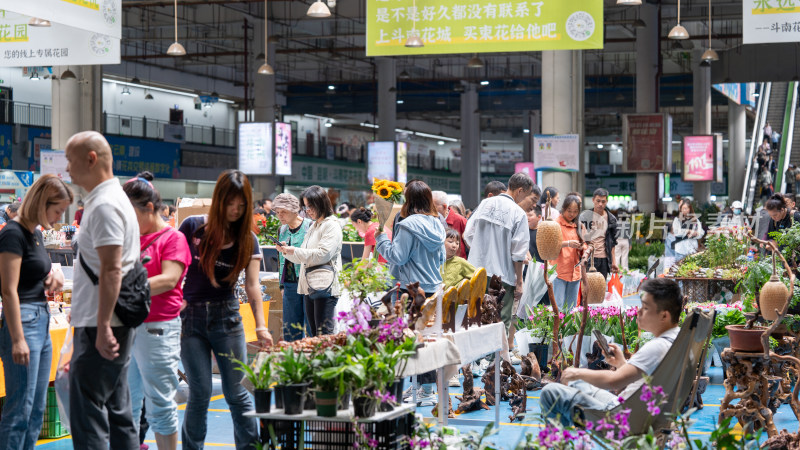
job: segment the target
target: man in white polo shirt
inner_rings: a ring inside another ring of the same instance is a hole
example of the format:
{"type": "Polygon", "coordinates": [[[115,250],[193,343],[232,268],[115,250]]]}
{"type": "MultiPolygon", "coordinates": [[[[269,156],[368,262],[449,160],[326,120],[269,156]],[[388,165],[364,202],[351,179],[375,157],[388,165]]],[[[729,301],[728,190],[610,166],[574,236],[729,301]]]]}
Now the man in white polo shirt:
{"type": "Polygon", "coordinates": [[[108,449],[139,449],[137,428],[132,419],[127,375],[134,329],[123,326],[113,312],[119,293],[122,279],[139,258],[139,227],[133,207],[113,174],[113,159],[109,144],[99,132],[87,131],[72,136],[66,146],[67,169],[73,182],[90,193],[84,198],[84,212],[80,232],[77,237],[79,256],[97,276],[99,283],[94,285],[80,263],[75,264],[71,323],[74,327],[74,348],[70,371],[70,427],[74,447],[82,449],[108,449]]]}

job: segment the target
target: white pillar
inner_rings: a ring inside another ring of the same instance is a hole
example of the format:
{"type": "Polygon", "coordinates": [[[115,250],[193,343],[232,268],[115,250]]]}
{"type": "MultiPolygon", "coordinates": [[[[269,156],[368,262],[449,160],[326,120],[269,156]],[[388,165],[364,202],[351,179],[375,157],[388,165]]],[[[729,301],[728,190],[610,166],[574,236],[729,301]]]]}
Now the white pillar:
{"type": "MultiPolygon", "coordinates": [[[[573,85],[574,69],[574,63],[572,51],[566,50],[542,51],[542,134],[566,134],[578,132],[575,128],[574,115],[584,113],[574,110],[576,93],[573,85]]],[[[566,194],[574,189],[572,174],[560,172],[543,172],[543,187],[553,186],[559,190],[561,200],[565,198],[566,194]]]]}
{"type": "MultiPolygon", "coordinates": [[[[700,50],[693,52],[693,59],[699,63],[693,66],[693,105],[694,121],[693,132],[698,135],[706,135],[712,133],[711,126],[711,80],[710,65],[699,65],[701,53],[700,50]]],[[[700,205],[710,202],[711,182],[694,182],[693,189],[694,200],[700,205]]]]}
{"type": "MultiPolygon", "coordinates": [[[[645,28],[636,28],[636,113],[654,113],[658,111],[657,93],[659,84],[658,79],[659,40],[658,31],[658,6],[644,2],[639,8],[640,19],[647,23],[645,28]]],[[[636,177],[636,198],[640,211],[647,213],[654,212],[657,207],[658,187],[657,174],[645,173],[638,173],[636,177]]],[[[671,165],[671,160],[666,167],[668,171],[671,165]]]]}
{"type": "Polygon", "coordinates": [[[731,100],[728,101],[729,109],[728,119],[729,125],[729,139],[728,150],[729,154],[728,161],[728,194],[730,202],[737,200],[744,201],[740,197],[743,190],[744,177],[747,167],[746,142],[746,118],[745,107],[731,100]]]}
{"type": "Polygon", "coordinates": [[[479,105],[477,87],[474,83],[464,83],[465,90],[461,95],[461,164],[460,191],[465,207],[473,209],[480,203],[483,186],[481,184],[481,153],[479,105]]]}
{"type": "Polygon", "coordinates": [[[377,58],[378,76],[378,141],[396,141],[396,110],[397,106],[396,99],[396,64],[394,58],[377,58]]]}
{"type": "MultiPolygon", "coordinates": [[[[275,75],[263,75],[257,73],[258,68],[265,62],[261,60],[254,60],[249,64],[250,72],[248,76],[253,82],[253,117],[255,122],[275,122],[277,113],[276,104],[275,75]]],[[[265,50],[264,31],[264,21],[256,21],[250,42],[253,46],[252,54],[257,55],[266,53],[268,63],[275,69],[275,56],[276,44],[268,45],[265,50]]],[[[250,175],[249,178],[253,192],[253,199],[258,200],[269,197],[276,191],[277,177],[269,175],[250,175]]]]}

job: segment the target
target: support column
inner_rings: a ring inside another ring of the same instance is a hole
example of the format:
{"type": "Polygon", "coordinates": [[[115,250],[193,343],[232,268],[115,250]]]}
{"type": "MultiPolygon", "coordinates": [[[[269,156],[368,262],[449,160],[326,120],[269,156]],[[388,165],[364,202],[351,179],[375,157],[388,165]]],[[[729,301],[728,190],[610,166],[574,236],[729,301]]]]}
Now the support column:
{"type": "MultiPolygon", "coordinates": [[[[693,132],[698,135],[706,135],[712,133],[711,126],[711,80],[710,65],[701,65],[701,51],[695,51],[693,54],[693,60],[698,62],[693,66],[693,111],[694,121],[693,132]]],[[[700,205],[704,205],[710,201],[711,186],[711,182],[694,182],[693,189],[694,200],[700,205]]]]}
{"type": "Polygon", "coordinates": [[[481,202],[481,194],[483,187],[481,183],[481,153],[479,101],[476,83],[463,82],[465,89],[461,96],[461,164],[460,191],[465,207],[473,209],[481,202]]]}
{"type": "MultiPolygon", "coordinates": [[[[647,23],[645,28],[636,28],[636,113],[654,113],[658,111],[658,102],[657,97],[659,81],[658,76],[659,43],[658,28],[658,6],[644,2],[639,8],[640,19],[647,23]]],[[[636,199],[638,203],[639,210],[646,214],[656,211],[658,203],[658,187],[657,174],[647,173],[636,173],[636,199]]],[[[671,160],[667,165],[668,171],[671,166],[671,160]]]]}
{"type": "Polygon", "coordinates": [[[391,58],[377,58],[378,78],[378,141],[396,141],[396,110],[397,106],[396,99],[396,66],[395,59],[391,58]]]}
{"type": "MultiPolygon", "coordinates": [[[[276,118],[276,112],[275,75],[262,75],[257,73],[258,68],[265,62],[260,58],[249,65],[250,71],[248,75],[253,81],[253,118],[255,122],[274,122],[276,118]]],[[[272,44],[265,49],[264,34],[264,21],[255,21],[253,35],[250,41],[253,47],[252,55],[267,54],[267,62],[275,69],[275,54],[276,46],[272,44]]],[[[250,175],[249,178],[253,192],[254,201],[272,196],[276,191],[277,177],[269,175],[250,175]]]]}
{"type": "Polygon", "coordinates": [[[728,194],[730,202],[737,200],[744,200],[740,198],[744,188],[744,177],[740,175],[745,174],[747,167],[746,142],[746,118],[745,107],[729,99],[728,103],[729,109],[728,120],[729,124],[728,165],[728,194]]]}
{"type": "MultiPolygon", "coordinates": [[[[573,84],[574,71],[572,51],[566,50],[542,51],[542,134],[567,134],[575,132],[573,118],[574,114],[582,114],[582,111],[573,111],[575,103],[573,84]]],[[[573,190],[573,177],[571,173],[555,172],[543,172],[543,188],[550,186],[556,187],[559,191],[561,200],[565,198],[567,193],[573,190]]]]}

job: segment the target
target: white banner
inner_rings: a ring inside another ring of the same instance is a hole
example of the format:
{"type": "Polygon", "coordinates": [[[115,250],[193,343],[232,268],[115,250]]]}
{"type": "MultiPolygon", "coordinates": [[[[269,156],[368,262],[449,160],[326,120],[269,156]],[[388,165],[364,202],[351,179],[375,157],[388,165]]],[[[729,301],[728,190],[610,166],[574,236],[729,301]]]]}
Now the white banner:
{"type": "Polygon", "coordinates": [[[794,42],[800,41],[800,2],[788,1],[743,0],[743,44],[794,42]]]}
{"type": "Polygon", "coordinates": [[[122,15],[121,0],[37,0],[33,1],[17,0],[0,0],[0,9],[48,20],[55,25],[56,22],[60,24],[78,28],[95,33],[101,33],[121,40],[121,31],[122,15]]]}
{"type": "Polygon", "coordinates": [[[580,140],[578,134],[568,134],[564,135],[534,135],[533,154],[534,164],[535,170],[574,172],[579,171],[579,144],[580,140]]]}
{"type": "Polygon", "coordinates": [[[248,123],[239,123],[239,135],[238,162],[239,170],[248,175],[272,175],[272,166],[273,140],[272,123],[267,122],[261,123],[248,123]]]}
{"type": "Polygon", "coordinates": [[[66,182],[71,182],[70,174],[66,171],[67,161],[64,151],[52,150],[41,150],[40,154],[41,156],[40,174],[55,174],[66,182]]]}
{"type": "Polygon", "coordinates": [[[32,27],[28,26],[29,16],[7,11],[0,11],[0,66],[11,67],[34,67],[43,66],[120,64],[120,39],[103,34],[92,32],[55,23],[50,27],[32,27]]]}

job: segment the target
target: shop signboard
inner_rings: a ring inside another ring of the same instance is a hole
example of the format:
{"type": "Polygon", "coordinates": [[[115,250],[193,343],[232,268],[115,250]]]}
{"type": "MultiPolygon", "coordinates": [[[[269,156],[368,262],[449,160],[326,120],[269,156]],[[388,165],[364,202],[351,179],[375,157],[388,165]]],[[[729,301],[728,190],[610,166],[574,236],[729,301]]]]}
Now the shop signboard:
{"type": "Polygon", "coordinates": [[[667,113],[659,114],[629,114],[623,115],[623,147],[624,151],[623,164],[623,172],[656,173],[669,171],[671,162],[672,119],[667,113]]]}
{"type": "Polygon", "coordinates": [[[180,145],[175,143],[114,136],[105,136],[112,150],[114,174],[120,176],[133,176],[145,170],[150,171],[157,178],[180,178],[180,145]]]}
{"type": "Polygon", "coordinates": [[[56,23],[95,33],[101,33],[119,39],[121,38],[122,13],[121,0],[38,0],[34,1],[14,0],[0,0],[0,9],[51,21],[54,26],[56,23]]]}
{"type": "Polygon", "coordinates": [[[120,39],[109,35],[72,27],[55,22],[49,27],[32,27],[28,25],[30,16],[6,10],[0,12],[0,66],[9,67],[27,67],[83,65],[120,64],[120,39]]]}
{"type": "Polygon", "coordinates": [[[5,169],[12,169],[12,158],[13,128],[9,125],[0,125],[0,168],[5,169]]]}
{"type": "Polygon", "coordinates": [[[238,158],[238,168],[247,175],[272,175],[273,170],[272,161],[273,152],[272,143],[272,123],[267,122],[253,123],[255,122],[239,123],[238,158]]]}
{"type": "Polygon", "coordinates": [[[585,183],[584,194],[587,196],[591,196],[597,188],[601,188],[606,189],[610,195],[631,195],[631,193],[636,192],[636,176],[624,175],[617,175],[619,176],[599,177],[585,177],[585,183]]]}
{"type": "Polygon", "coordinates": [[[580,151],[579,150],[579,135],[575,134],[567,134],[563,135],[535,135],[533,146],[533,163],[537,170],[546,171],[577,172],[579,168],[580,151]]]}
{"type": "Polygon", "coordinates": [[[500,52],[587,49],[603,49],[603,0],[540,0],[532,2],[518,1],[472,0],[462,3],[443,0],[436,0],[420,3],[413,0],[367,0],[367,56],[376,56],[500,52]],[[404,47],[407,38],[416,33],[425,46],[414,48],[404,47]]]}
{"type": "Polygon", "coordinates": [[[682,181],[715,181],[715,139],[713,135],[704,135],[702,136],[686,136],[683,141],[682,162],[682,181]]]}
{"type": "Polygon", "coordinates": [[[800,41],[800,3],[793,0],[743,0],[742,4],[743,12],[742,32],[743,30],[743,44],[777,43],[788,42],[794,43],[800,41]]]}
{"type": "Polygon", "coordinates": [[[54,174],[66,182],[71,182],[71,178],[66,169],[67,167],[67,161],[64,150],[42,150],[40,153],[40,172],[42,175],[47,174],[54,174]]]}
{"type": "Polygon", "coordinates": [[[292,150],[291,127],[290,123],[283,123],[279,122],[275,124],[275,159],[276,175],[287,176],[292,175],[292,150]]]}
{"type": "MultiPolygon", "coordinates": [[[[5,194],[13,194],[13,198],[23,198],[33,183],[35,178],[33,172],[29,171],[2,170],[0,173],[0,193],[5,194]]],[[[0,201],[5,202],[6,195],[3,195],[0,201]]]]}

